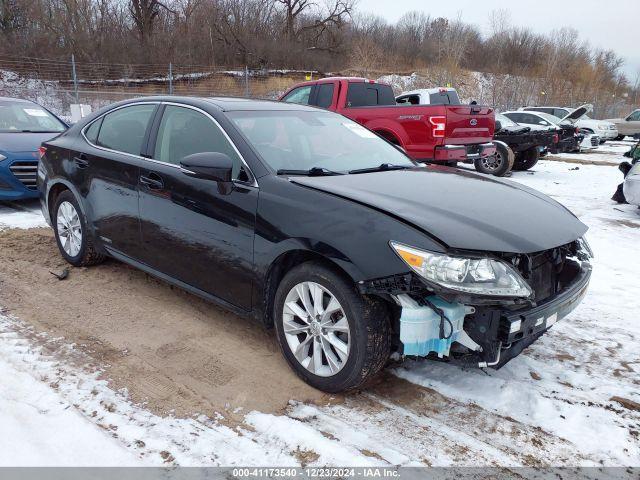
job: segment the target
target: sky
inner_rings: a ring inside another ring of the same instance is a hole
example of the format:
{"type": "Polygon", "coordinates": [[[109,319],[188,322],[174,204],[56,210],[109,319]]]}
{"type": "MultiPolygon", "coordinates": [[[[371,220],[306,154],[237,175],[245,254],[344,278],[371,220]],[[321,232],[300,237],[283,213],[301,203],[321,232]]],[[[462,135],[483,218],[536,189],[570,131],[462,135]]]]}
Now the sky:
{"type": "Polygon", "coordinates": [[[457,18],[459,14],[465,22],[477,24],[484,32],[489,30],[489,13],[493,10],[503,9],[510,12],[512,25],[528,27],[539,33],[547,33],[563,27],[572,27],[579,31],[581,39],[587,39],[592,46],[612,50],[625,59],[625,65],[622,70],[633,84],[640,70],[640,0],[530,0],[526,1],[518,0],[503,1],[495,0],[449,0],[445,1],[413,0],[358,0],[358,11],[377,14],[391,22],[396,22],[405,12],[417,10],[435,17],[457,18]]]}

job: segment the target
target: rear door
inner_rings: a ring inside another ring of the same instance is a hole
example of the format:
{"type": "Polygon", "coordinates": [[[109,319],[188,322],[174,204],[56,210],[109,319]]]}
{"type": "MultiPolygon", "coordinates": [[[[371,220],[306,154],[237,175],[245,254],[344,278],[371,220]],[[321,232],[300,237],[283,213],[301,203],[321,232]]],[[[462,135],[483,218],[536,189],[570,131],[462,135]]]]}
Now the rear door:
{"type": "Polygon", "coordinates": [[[257,184],[242,159],[240,154],[216,120],[206,112],[191,106],[176,104],[164,104],[161,112],[154,123],[154,132],[150,138],[150,152],[152,157],[140,171],[140,214],[144,263],[155,270],[237,307],[247,310],[251,308],[253,253],[253,243],[258,194],[257,184]],[[201,152],[219,152],[227,154],[234,162],[233,176],[235,180],[233,191],[220,191],[216,182],[188,177],[179,168],[180,159],[188,155],[201,152]]]}
{"type": "Polygon", "coordinates": [[[87,199],[88,218],[92,221],[95,234],[105,246],[136,259],[140,253],[140,235],[138,213],[138,182],[140,161],[145,161],[142,155],[158,103],[146,102],[121,107],[111,111],[88,125],[83,132],[87,144],[79,146],[77,151],[72,152],[72,163],[74,183],[80,186],[82,196],[87,199]]]}

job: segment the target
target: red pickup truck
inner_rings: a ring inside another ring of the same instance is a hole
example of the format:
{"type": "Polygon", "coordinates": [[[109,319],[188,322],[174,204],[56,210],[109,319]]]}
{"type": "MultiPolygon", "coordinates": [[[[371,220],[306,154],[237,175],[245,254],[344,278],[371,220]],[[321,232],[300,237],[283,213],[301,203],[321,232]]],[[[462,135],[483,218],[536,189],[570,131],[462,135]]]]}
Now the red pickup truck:
{"type": "Polygon", "coordinates": [[[472,163],[476,160],[495,156],[496,148],[492,142],[495,125],[493,108],[475,105],[397,105],[391,86],[362,78],[333,77],[298,84],[291,88],[280,97],[280,101],[313,105],[339,113],[355,121],[402,148],[415,160],[427,162],[436,162],[454,165],[458,162],[472,163]]]}

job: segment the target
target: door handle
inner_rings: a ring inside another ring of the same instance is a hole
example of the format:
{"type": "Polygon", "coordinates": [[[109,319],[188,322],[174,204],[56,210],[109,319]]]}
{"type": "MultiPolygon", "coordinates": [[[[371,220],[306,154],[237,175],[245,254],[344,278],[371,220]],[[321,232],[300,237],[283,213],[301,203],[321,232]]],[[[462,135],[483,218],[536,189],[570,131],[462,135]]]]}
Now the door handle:
{"type": "Polygon", "coordinates": [[[148,188],[152,190],[159,190],[164,189],[164,183],[161,177],[152,172],[147,175],[142,175],[139,177],[140,183],[144,185],[148,188]]]}
{"type": "Polygon", "coordinates": [[[77,167],[83,169],[83,168],[87,168],[89,165],[89,163],[84,154],[80,154],[79,156],[75,156],[73,159],[77,167]]]}

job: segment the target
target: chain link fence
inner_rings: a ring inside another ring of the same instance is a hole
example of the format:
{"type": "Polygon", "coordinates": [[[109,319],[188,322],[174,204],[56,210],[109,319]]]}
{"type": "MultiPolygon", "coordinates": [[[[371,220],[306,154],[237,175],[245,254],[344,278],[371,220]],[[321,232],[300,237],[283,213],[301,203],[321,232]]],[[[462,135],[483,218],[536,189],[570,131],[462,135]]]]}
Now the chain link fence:
{"type": "MultiPolygon", "coordinates": [[[[236,96],[269,99],[276,99],[288,88],[299,82],[333,75],[311,70],[307,71],[284,69],[250,69],[244,66],[181,65],[167,64],[144,65],[77,62],[71,57],[68,61],[0,55],[0,96],[26,98],[38,102],[64,118],[70,118],[70,104],[88,104],[94,110],[123,99],[149,95],[218,96],[236,96]]],[[[457,88],[462,100],[466,102],[474,101],[504,110],[532,104],[576,105],[593,102],[595,108],[594,115],[602,119],[625,115],[638,106],[633,104],[635,99],[606,96],[599,98],[582,98],[581,93],[575,94],[570,84],[566,83],[551,95],[543,79],[434,68],[422,71],[405,73],[353,69],[342,73],[349,76],[362,76],[390,83],[398,94],[407,90],[449,85],[457,88]]]]}
{"type": "Polygon", "coordinates": [[[68,62],[37,58],[18,58],[0,55],[0,96],[25,98],[38,102],[63,117],[70,116],[70,104],[88,104],[94,110],[114,102],[129,98],[152,95],[210,96],[235,96],[268,99],[276,99],[293,84],[324,76],[316,71],[277,69],[262,69],[258,70],[241,67],[160,64],[151,65],[111,64],[77,62],[72,57],[68,62]]]}

